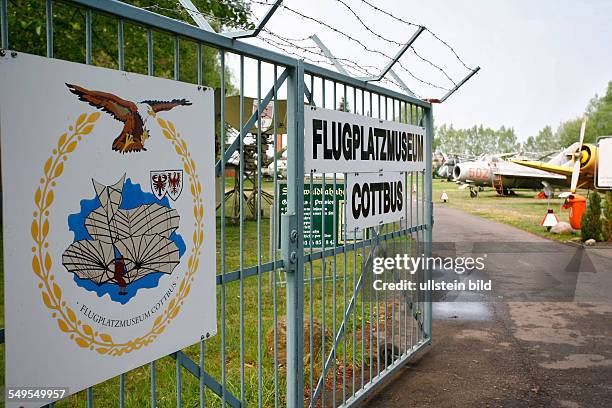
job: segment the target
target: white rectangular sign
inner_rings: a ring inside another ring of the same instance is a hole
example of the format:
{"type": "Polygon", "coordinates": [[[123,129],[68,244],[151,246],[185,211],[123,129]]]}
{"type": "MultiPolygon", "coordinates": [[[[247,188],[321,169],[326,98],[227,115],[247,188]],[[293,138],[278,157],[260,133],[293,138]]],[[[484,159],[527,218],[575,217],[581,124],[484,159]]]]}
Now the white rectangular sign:
{"type": "Polygon", "coordinates": [[[361,230],[365,228],[398,221],[405,220],[406,210],[406,172],[383,172],[379,173],[351,173],[347,175],[347,231],[361,230]]]}
{"type": "MultiPolygon", "coordinates": [[[[0,124],[2,161],[6,346],[6,389],[17,387],[67,387],[70,394],[176,351],[216,333],[214,158],[214,90],[183,83],[23,54],[12,57],[0,57],[0,124]]],[[[15,402],[7,399],[8,406],[38,406],[43,404],[15,402]]]]}
{"type": "Polygon", "coordinates": [[[612,189],[612,136],[607,137],[603,137],[598,140],[598,164],[596,172],[596,188],[603,189],[612,189]]]}
{"type": "Polygon", "coordinates": [[[410,171],[419,171],[424,169],[424,159],[426,138],[424,127],[377,119],[340,111],[310,107],[306,107],[304,112],[305,128],[304,165],[305,173],[314,172],[320,173],[347,172],[410,171]]]}

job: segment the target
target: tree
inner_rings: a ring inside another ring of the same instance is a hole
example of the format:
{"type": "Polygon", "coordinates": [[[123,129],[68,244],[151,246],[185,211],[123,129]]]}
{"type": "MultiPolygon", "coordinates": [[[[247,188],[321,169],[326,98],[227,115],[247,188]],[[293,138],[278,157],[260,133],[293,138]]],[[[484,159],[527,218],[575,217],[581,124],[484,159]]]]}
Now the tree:
{"type": "Polygon", "coordinates": [[[603,208],[604,206],[603,219],[603,238],[607,241],[612,241],[612,192],[609,191],[605,193],[604,202],[603,208]]]}
{"type": "MultiPolygon", "coordinates": [[[[46,17],[44,0],[8,0],[9,48],[19,51],[46,56],[46,17]]],[[[85,9],[63,2],[53,2],[53,17],[54,57],[70,61],[85,63],[86,58],[85,9]]],[[[94,65],[112,68],[119,68],[118,45],[118,19],[94,12],[92,16],[92,61],[94,65]]],[[[218,29],[222,27],[252,27],[248,20],[249,6],[241,0],[194,0],[194,4],[201,12],[206,14],[213,28],[218,29]]],[[[147,32],[143,27],[124,21],[124,70],[133,72],[147,74],[147,32]]],[[[170,34],[153,31],[154,75],[174,79],[174,38],[170,34]]],[[[182,38],[179,42],[180,68],[179,77],[181,81],[197,83],[197,43],[182,38]]],[[[148,9],[166,16],[191,23],[191,18],[185,9],[178,7],[175,0],[130,0],[130,4],[148,9]]],[[[204,84],[213,87],[220,87],[220,65],[217,49],[202,47],[202,71],[204,84]]],[[[228,90],[232,91],[229,70],[225,76],[228,90]]]]}
{"type": "Polygon", "coordinates": [[[520,145],[517,138],[513,128],[506,128],[503,126],[494,133],[493,137],[497,140],[495,150],[498,153],[507,153],[517,151],[520,145]]]}
{"type": "Polygon", "coordinates": [[[525,152],[543,152],[555,149],[559,147],[560,143],[557,135],[553,133],[551,126],[547,126],[540,130],[535,137],[531,135],[523,144],[521,149],[525,152]]]}
{"type": "MultiPolygon", "coordinates": [[[[584,114],[587,118],[587,120],[584,143],[595,143],[599,136],[612,135],[612,80],[608,84],[606,92],[604,96],[600,97],[596,95],[589,101],[584,114]]],[[[566,147],[579,140],[582,117],[563,122],[559,125],[556,134],[562,146],[566,147]]]]}
{"type": "Polygon", "coordinates": [[[587,241],[589,239],[594,239],[597,241],[601,240],[602,231],[601,212],[601,198],[597,192],[594,192],[589,195],[588,205],[586,211],[582,217],[581,222],[581,236],[583,241],[587,241]]]}
{"type": "Polygon", "coordinates": [[[587,111],[588,119],[585,140],[587,137],[590,142],[595,142],[598,136],[612,135],[612,81],[610,81],[607,87],[606,94],[601,97],[597,97],[597,95],[592,99],[587,111]]]}
{"type": "Polygon", "coordinates": [[[448,154],[455,154],[473,156],[477,156],[485,153],[498,154],[512,152],[518,149],[519,145],[518,141],[513,129],[502,126],[497,130],[485,127],[481,125],[466,129],[456,129],[452,126],[443,125],[436,129],[436,147],[448,154]]]}
{"type": "MultiPolygon", "coordinates": [[[[582,120],[582,118],[577,118],[560,123],[556,133],[557,137],[561,146],[559,147],[567,147],[574,143],[579,141],[580,131],[582,120]]],[[[585,141],[587,141],[585,134],[585,141]]]]}

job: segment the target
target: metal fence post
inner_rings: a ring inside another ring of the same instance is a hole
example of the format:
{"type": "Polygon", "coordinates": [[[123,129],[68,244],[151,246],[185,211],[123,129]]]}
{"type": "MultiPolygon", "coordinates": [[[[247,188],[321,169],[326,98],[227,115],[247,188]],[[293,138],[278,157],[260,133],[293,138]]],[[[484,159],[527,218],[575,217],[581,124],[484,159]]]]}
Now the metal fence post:
{"type": "MultiPolygon", "coordinates": [[[[433,107],[425,108],[426,115],[425,122],[426,129],[425,158],[425,180],[424,193],[425,197],[424,222],[426,226],[424,233],[424,241],[425,257],[431,256],[432,246],[433,212],[432,187],[432,155],[433,133],[433,107]]],[[[431,339],[432,329],[432,302],[431,292],[429,289],[425,294],[424,317],[424,334],[426,339],[431,339]]],[[[428,267],[425,272],[425,281],[431,280],[431,268],[428,267]]]]}
{"type": "Polygon", "coordinates": [[[287,407],[300,408],[304,406],[304,370],[303,357],[304,343],[303,310],[304,306],[303,279],[304,272],[303,257],[303,194],[304,172],[303,160],[304,156],[303,148],[304,132],[304,70],[303,61],[298,60],[296,66],[291,68],[287,81],[287,189],[287,213],[283,216],[282,227],[283,260],[286,271],[286,295],[287,321],[286,336],[287,358],[287,407]]]}

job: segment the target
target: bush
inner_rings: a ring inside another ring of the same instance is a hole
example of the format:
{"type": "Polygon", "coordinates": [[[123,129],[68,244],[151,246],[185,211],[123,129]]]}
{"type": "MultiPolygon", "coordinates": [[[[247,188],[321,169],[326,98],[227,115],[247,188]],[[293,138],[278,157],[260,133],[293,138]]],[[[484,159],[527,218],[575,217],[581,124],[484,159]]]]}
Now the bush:
{"type": "Polygon", "coordinates": [[[604,203],[603,208],[604,206],[604,219],[602,220],[603,224],[603,235],[604,239],[608,241],[612,241],[612,191],[608,191],[605,195],[604,203]]]}
{"type": "Polygon", "coordinates": [[[589,195],[588,205],[586,211],[581,220],[581,236],[583,241],[593,238],[597,241],[601,240],[602,231],[601,210],[601,198],[597,192],[594,192],[589,195]]]}

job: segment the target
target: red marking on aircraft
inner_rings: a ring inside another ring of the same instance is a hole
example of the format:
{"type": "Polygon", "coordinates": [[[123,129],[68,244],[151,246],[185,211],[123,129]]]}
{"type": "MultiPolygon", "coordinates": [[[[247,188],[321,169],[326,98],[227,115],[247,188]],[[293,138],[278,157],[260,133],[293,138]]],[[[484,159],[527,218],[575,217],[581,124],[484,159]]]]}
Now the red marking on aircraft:
{"type": "Polygon", "coordinates": [[[479,179],[486,180],[484,179],[489,179],[490,175],[490,170],[488,169],[477,167],[472,167],[468,169],[468,178],[474,180],[479,179]]]}

